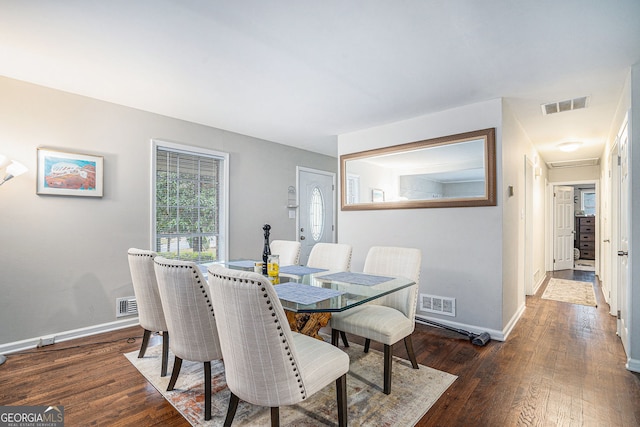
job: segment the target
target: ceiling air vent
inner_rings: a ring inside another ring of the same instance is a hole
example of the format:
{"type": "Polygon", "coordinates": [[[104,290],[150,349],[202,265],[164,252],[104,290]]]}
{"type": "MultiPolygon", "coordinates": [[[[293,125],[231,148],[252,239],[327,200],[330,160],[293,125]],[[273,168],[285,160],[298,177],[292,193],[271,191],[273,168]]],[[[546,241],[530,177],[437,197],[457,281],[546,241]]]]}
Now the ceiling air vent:
{"type": "Polygon", "coordinates": [[[588,96],[562,101],[560,101],[544,104],[541,105],[543,115],[547,115],[561,112],[570,111],[578,109],[586,108],[588,103],[588,96]]]}
{"type": "Polygon", "coordinates": [[[585,159],[562,161],[548,162],[547,164],[549,168],[565,168],[570,167],[591,166],[595,166],[599,165],[600,159],[598,158],[591,158],[589,159],[585,159]]]}

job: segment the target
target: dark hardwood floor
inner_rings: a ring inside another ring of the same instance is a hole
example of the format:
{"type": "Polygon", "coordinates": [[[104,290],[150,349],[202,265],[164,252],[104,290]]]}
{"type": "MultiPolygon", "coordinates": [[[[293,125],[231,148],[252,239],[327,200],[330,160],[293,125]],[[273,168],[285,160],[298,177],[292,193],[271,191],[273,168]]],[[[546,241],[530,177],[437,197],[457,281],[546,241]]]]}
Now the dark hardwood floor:
{"type": "MultiPolygon", "coordinates": [[[[423,417],[417,426],[488,426],[545,425],[640,426],[640,376],[624,369],[625,357],[620,341],[615,333],[615,319],[608,314],[600,288],[596,282],[597,308],[540,299],[546,282],[537,294],[527,298],[527,309],[506,342],[492,341],[484,347],[472,345],[467,338],[452,332],[417,324],[413,340],[419,363],[457,375],[458,379],[423,417]]],[[[142,330],[136,327],[56,344],[22,354],[10,354],[5,364],[0,366],[0,405],[64,405],[66,426],[102,425],[113,426],[189,426],[187,422],[138,372],[121,354],[139,349],[142,330]]],[[[554,273],[555,277],[594,282],[594,273],[568,270],[554,273]]],[[[394,354],[406,358],[404,346],[398,345],[394,354]]],[[[154,342],[160,344],[160,337],[153,337],[154,342]]],[[[382,349],[373,342],[371,348],[382,349]]],[[[357,337],[349,337],[356,342],[361,342],[357,337]]]]}

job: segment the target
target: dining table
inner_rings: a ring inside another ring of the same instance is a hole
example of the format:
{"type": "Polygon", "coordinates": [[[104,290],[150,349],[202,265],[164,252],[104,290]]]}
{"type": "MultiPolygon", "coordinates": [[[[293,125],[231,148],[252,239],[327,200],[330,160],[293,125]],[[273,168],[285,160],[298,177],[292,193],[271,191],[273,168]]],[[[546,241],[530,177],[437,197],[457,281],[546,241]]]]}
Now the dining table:
{"type": "MultiPolygon", "coordinates": [[[[287,316],[292,331],[302,333],[319,339],[323,339],[319,334],[319,330],[328,324],[332,312],[341,312],[375,300],[416,284],[411,279],[404,277],[396,277],[376,275],[359,272],[335,271],[296,265],[280,267],[278,276],[271,277],[265,276],[272,282],[287,316]]],[[[220,261],[212,263],[199,264],[206,278],[208,266],[212,264],[221,264],[227,268],[248,271],[253,271],[256,260],[242,260],[220,261]]]]}

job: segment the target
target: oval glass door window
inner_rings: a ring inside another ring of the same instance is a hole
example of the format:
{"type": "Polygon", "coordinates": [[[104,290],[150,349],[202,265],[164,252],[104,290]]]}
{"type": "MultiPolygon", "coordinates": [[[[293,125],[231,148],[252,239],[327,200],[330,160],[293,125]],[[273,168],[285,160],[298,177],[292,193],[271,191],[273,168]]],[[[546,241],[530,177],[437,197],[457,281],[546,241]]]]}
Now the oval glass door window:
{"type": "Polygon", "coordinates": [[[311,235],[314,241],[318,241],[322,237],[323,233],[325,219],[324,214],[324,202],[322,194],[318,187],[314,187],[311,193],[310,202],[310,227],[311,235]]]}

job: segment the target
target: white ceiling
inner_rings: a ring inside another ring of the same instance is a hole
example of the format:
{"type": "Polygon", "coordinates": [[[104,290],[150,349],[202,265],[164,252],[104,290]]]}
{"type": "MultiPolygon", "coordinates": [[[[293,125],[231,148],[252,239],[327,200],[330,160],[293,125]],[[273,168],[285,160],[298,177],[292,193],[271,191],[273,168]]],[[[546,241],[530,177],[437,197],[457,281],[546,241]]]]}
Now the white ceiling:
{"type": "Polygon", "coordinates": [[[640,0],[539,0],[533,1],[491,0],[272,0],[27,0],[0,0],[0,75],[336,156],[336,135],[480,101],[504,97],[545,161],[599,157],[606,139],[631,65],[640,61],[640,0]],[[589,108],[543,117],[540,104],[589,95],[589,108]],[[583,140],[582,149],[569,155],[554,149],[557,143],[569,140],[583,140]]]}

